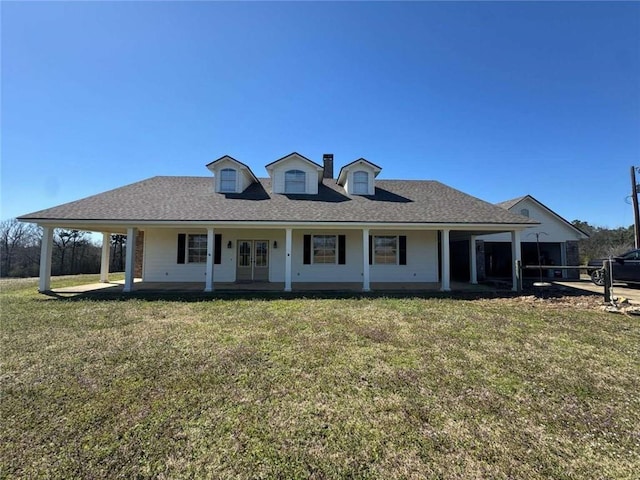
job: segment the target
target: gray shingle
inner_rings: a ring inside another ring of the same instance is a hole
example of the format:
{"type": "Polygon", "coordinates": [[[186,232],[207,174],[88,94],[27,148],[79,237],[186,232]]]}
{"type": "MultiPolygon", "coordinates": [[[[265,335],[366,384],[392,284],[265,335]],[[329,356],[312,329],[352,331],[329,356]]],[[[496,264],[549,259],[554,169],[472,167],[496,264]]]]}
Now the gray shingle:
{"type": "Polygon", "coordinates": [[[23,221],[52,220],[142,221],[209,221],[213,222],[258,221],[300,222],[313,221],[337,222],[436,223],[501,224],[536,224],[537,222],[471,196],[435,181],[376,180],[375,196],[348,195],[333,179],[325,179],[319,187],[319,195],[291,195],[271,193],[270,179],[260,179],[260,184],[254,184],[241,194],[213,193],[213,177],[170,177],[158,176],[103,193],[19,217],[23,221]]]}
{"type": "Polygon", "coordinates": [[[495,204],[498,206],[505,209],[510,209],[518,203],[527,197],[529,197],[529,195],[525,195],[523,196],[497,203],[495,204]]]}

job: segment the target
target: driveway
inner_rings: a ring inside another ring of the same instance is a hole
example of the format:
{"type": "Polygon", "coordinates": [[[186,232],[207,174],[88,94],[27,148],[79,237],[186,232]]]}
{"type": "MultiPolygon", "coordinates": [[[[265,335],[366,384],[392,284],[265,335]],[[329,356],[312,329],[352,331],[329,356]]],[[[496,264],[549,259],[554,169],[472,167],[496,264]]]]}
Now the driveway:
{"type": "MultiPolygon", "coordinates": [[[[580,280],[566,281],[554,281],[553,284],[581,290],[588,292],[601,294],[604,299],[604,287],[595,285],[590,281],[588,276],[582,275],[580,280]]],[[[612,296],[619,298],[627,298],[631,303],[640,304],[640,289],[629,288],[625,283],[614,283],[612,290],[612,296]]]]}

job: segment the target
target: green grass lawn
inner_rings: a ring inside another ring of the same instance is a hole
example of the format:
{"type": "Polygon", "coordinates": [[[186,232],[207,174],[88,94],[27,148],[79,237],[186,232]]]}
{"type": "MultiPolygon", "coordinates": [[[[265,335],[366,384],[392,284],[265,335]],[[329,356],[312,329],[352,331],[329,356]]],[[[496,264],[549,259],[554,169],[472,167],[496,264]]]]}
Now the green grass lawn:
{"type": "Polygon", "coordinates": [[[640,325],[639,318],[599,312],[595,300],[562,301],[522,299],[469,300],[404,298],[320,299],[236,299],[188,301],[166,299],[58,300],[37,294],[36,281],[0,282],[2,350],[0,432],[0,478],[393,478],[638,479],[640,470],[640,325]]]}

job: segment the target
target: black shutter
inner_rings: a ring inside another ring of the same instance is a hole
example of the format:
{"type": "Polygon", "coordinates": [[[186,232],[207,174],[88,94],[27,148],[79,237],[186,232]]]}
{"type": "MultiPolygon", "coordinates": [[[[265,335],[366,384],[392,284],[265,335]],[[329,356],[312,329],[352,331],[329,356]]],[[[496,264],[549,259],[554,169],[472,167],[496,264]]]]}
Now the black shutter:
{"type": "Polygon", "coordinates": [[[370,234],[369,236],[369,265],[372,265],[373,263],[373,238],[370,234]]]}
{"type": "Polygon", "coordinates": [[[311,235],[304,235],[303,250],[303,264],[307,264],[305,265],[311,264],[311,235]]]}
{"type": "Polygon", "coordinates": [[[178,234],[177,257],[177,263],[179,264],[183,264],[185,263],[186,243],[186,234],[178,234]]]}
{"type": "Polygon", "coordinates": [[[214,264],[221,264],[221,251],[222,235],[220,234],[215,234],[214,249],[214,264]]]}
{"type": "Polygon", "coordinates": [[[342,265],[346,264],[346,250],[345,246],[346,240],[345,235],[338,235],[338,264],[342,265]]]}
{"type": "Polygon", "coordinates": [[[407,263],[406,248],[406,236],[402,235],[400,236],[399,237],[399,264],[402,265],[406,265],[407,263]]]}

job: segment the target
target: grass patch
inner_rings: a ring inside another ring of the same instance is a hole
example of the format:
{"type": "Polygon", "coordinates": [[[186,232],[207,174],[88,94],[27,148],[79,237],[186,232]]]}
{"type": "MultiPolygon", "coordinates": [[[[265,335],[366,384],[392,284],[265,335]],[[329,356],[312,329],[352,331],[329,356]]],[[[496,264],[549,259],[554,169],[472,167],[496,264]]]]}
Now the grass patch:
{"type": "Polygon", "coordinates": [[[527,302],[520,299],[470,300],[400,298],[324,299],[238,299],[184,302],[167,300],[57,300],[36,294],[36,281],[1,285],[2,398],[0,416],[0,478],[500,478],[637,478],[640,462],[640,326],[636,318],[545,301],[527,302]]]}

